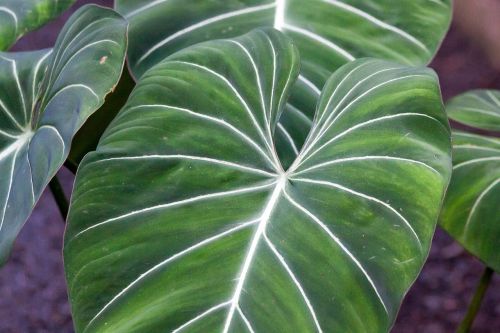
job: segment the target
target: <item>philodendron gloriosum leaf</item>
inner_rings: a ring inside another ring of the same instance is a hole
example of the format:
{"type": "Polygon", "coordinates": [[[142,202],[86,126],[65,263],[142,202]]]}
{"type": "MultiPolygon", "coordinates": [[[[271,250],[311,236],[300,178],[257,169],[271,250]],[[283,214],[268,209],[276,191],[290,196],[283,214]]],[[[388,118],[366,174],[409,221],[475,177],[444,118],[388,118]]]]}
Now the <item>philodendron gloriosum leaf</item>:
{"type": "Polygon", "coordinates": [[[78,171],[65,238],[64,257],[76,332],[386,332],[392,324],[403,296],[416,277],[426,257],[451,168],[449,130],[434,72],[371,59],[358,60],[339,69],[325,85],[309,139],[292,167],[284,171],[277,156],[272,137],[299,71],[299,55],[293,42],[276,30],[257,30],[239,38],[207,42],[176,53],[146,73],[99,143],[98,149],[85,157],[78,171]]]}
{"type": "Polygon", "coordinates": [[[297,155],[310,128],[315,109],[316,101],[325,82],[336,69],[347,62],[362,57],[373,57],[397,61],[404,64],[417,65],[428,63],[435,53],[448,28],[451,16],[451,0],[379,0],[375,1],[357,0],[218,0],[209,1],[189,0],[115,0],[115,8],[130,21],[130,45],[128,57],[133,72],[138,78],[148,69],[168,56],[190,45],[212,39],[236,37],[258,27],[273,27],[293,38],[301,54],[301,74],[293,91],[293,95],[276,131],[277,148],[284,166],[288,166],[297,155]]]}
{"type": "Polygon", "coordinates": [[[451,99],[447,104],[447,112],[449,117],[454,120],[463,124],[485,130],[500,131],[500,91],[494,90],[473,90],[451,99]]]}
{"type": "Polygon", "coordinates": [[[0,51],[6,50],[27,32],[37,29],[58,16],[75,2],[75,0],[0,0],[0,51]]]}
{"type": "Polygon", "coordinates": [[[125,58],[127,23],[121,16],[112,10],[94,6],[85,6],[72,16],[63,29],[53,50],[22,53],[0,53],[0,262],[5,261],[14,240],[46,185],[64,162],[68,154],[71,141],[73,136],[83,123],[104,101],[105,96],[119,79],[125,58]]]}
{"type": "MultiPolygon", "coordinates": [[[[440,220],[441,226],[469,251],[480,259],[487,265],[500,273],[500,254],[498,246],[500,235],[500,139],[490,136],[467,133],[460,131],[453,131],[453,176],[446,197],[440,220]]],[[[487,130],[500,129],[500,92],[491,90],[476,90],[451,99],[447,106],[447,111],[450,118],[467,125],[487,130]]]]}

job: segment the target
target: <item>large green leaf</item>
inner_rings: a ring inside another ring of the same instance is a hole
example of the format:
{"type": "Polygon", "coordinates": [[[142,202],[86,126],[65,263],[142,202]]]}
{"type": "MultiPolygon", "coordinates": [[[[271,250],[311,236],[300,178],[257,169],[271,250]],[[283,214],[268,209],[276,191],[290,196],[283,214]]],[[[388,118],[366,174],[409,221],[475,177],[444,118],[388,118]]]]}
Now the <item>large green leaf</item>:
{"type": "MultiPolygon", "coordinates": [[[[498,245],[500,234],[500,139],[492,137],[454,131],[453,136],[453,176],[446,197],[440,220],[441,225],[470,252],[478,257],[487,265],[500,273],[500,255],[498,245]]],[[[498,91],[479,90],[467,93],[451,100],[447,106],[450,118],[461,122],[467,125],[487,129],[500,129],[500,104],[498,99],[500,95],[498,91]]]]}
{"type": "Polygon", "coordinates": [[[49,21],[59,16],[65,10],[73,4],[76,0],[0,0],[0,50],[6,50],[22,36],[29,31],[34,30],[45,24],[49,21]]]}
{"type": "Polygon", "coordinates": [[[492,90],[473,90],[451,99],[447,104],[447,112],[449,117],[454,120],[463,124],[481,129],[488,130],[500,131],[500,91],[492,90]]]}
{"type": "Polygon", "coordinates": [[[104,97],[119,79],[125,56],[127,23],[123,18],[112,10],[94,6],[86,6],[75,13],[64,27],[53,50],[23,53],[0,53],[0,235],[0,262],[5,261],[14,240],[46,185],[66,159],[73,136],[83,123],[104,101],[104,97]]]}
{"type": "Polygon", "coordinates": [[[176,53],[143,75],[127,103],[104,134],[96,150],[85,157],[77,174],[64,245],[65,266],[76,332],[386,332],[392,324],[403,296],[417,275],[427,255],[443,195],[451,170],[449,130],[434,72],[366,58],[341,67],[326,84],[309,139],[299,157],[285,173],[277,157],[272,137],[300,68],[297,50],[288,38],[276,30],[257,30],[239,38],[207,42],[176,53]]]}
{"type": "Polygon", "coordinates": [[[416,65],[428,63],[436,51],[449,25],[451,14],[451,0],[294,0],[213,0],[209,1],[189,0],[115,0],[115,7],[130,21],[130,45],[128,57],[133,72],[137,77],[169,55],[190,45],[211,39],[235,37],[247,32],[256,27],[273,26],[293,38],[302,55],[301,74],[294,89],[293,97],[289,102],[289,109],[284,113],[276,132],[278,152],[285,167],[291,163],[300,149],[310,128],[315,109],[316,100],[325,82],[336,69],[347,62],[362,57],[373,57],[392,60],[405,64],[416,65]]]}

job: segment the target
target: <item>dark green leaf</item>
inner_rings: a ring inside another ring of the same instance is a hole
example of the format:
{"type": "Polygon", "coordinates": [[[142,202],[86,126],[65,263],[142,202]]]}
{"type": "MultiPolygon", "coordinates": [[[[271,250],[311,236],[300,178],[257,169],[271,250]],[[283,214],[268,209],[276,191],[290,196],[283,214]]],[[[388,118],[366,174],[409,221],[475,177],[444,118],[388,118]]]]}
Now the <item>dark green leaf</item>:
{"type": "Polygon", "coordinates": [[[420,270],[427,255],[442,199],[451,171],[449,131],[435,74],[426,68],[413,68],[373,59],[358,60],[339,69],[325,85],[308,141],[290,168],[284,172],[272,139],[292,86],[299,73],[298,51],[290,40],[276,30],[256,31],[235,39],[206,42],[177,53],[144,74],[127,103],[104,134],[97,149],[85,157],[78,172],[65,239],[65,265],[76,332],[387,332],[392,324],[402,298],[420,270]]]}
{"type": "Polygon", "coordinates": [[[37,29],[58,16],[75,2],[75,0],[0,0],[0,51],[6,50],[27,32],[37,29]]]}
{"type": "Polygon", "coordinates": [[[90,115],[103,104],[105,96],[118,81],[125,58],[127,22],[112,10],[94,6],[86,6],[75,13],[64,27],[53,50],[23,53],[0,53],[0,246],[0,262],[5,261],[14,240],[46,185],[64,162],[69,153],[72,137],[90,115]]]}
{"type": "MultiPolygon", "coordinates": [[[[492,137],[454,131],[453,136],[453,176],[446,197],[440,220],[441,226],[469,251],[480,259],[487,265],[500,273],[500,256],[498,248],[498,240],[500,236],[500,139],[492,137]]],[[[496,104],[500,95],[499,91],[491,91],[480,90],[467,93],[451,100],[447,107],[450,117],[468,125],[486,129],[500,129],[500,103],[496,104]]]]}
{"type": "Polygon", "coordinates": [[[221,0],[202,1],[195,0],[115,0],[115,7],[130,21],[130,45],[128,56],[132,71],[138,77],[166,57],[190,45],[212,39],[236,37],[257,27],[275,27],[293,38],[301,54],[301,74],[293,91],[293,96],[276,132],[278,152],[284,166],[289,166],[302,146],[315,112],[314,107],[320,91],[326,80],[334,71],[347,62],[362,57],[377,57],[411,65],[426,64],[431,60],[448,28],[451,16],[451,0],[379,0],[375,1],[355,0],[221,0]]]}

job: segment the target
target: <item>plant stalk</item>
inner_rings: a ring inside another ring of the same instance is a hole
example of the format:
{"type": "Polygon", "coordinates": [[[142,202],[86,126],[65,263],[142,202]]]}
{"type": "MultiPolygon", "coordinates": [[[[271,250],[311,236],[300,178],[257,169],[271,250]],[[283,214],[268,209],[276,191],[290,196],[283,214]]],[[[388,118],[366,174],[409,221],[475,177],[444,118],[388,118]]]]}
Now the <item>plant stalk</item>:
{"type": "Polygon", "coordinates": [[[56,175],[52,179],[49,184],[49,187],[52,193],[64,221],[66,221],[67,216],[69,207],[68,201],[65,195],[62,187],[56,175]]]}
{"type": "Polygon", "coordinates": [[[466,314],[463,320],[457,330],[457,333],[469,333],[472,326],[475,318],[481,306],[484,296],[492,278],[494,272],[490,267],[486,267],[482,275],[472,299],[470,303],[466,314]]]}

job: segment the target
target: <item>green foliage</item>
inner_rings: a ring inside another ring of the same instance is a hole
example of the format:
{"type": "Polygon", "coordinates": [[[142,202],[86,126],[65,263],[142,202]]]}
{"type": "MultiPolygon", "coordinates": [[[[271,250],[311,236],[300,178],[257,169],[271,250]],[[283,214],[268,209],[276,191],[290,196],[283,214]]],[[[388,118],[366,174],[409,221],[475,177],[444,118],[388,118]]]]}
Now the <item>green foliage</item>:
{"type": "Polygon", "coordinates": [[[69,20],[63,29],[53,50],[19,53],[0,53],[0,168],[2,172],[0,180],[0,262],[4,262],[18,233],[47,184],[67,158],[73,136],[91,114],[103,104],[105,96],[117,82],[120,76],[125,57],[127,22],[112,10],[94,6],[86,6],[75,13],[69,20]]]}
{"type": "Polygon", "coordinates": [[[318,103],[317,112],[305,146],[290,168],[283,168],[273,137],[299,71],[300,62],[296,44],[276,30],[257,30],[238,38],[205,42],[174,54],[144,74],[128,101],[102,137],[96,150],[85,157],[78,172],[65,239],[64,256],[71,303],[77,332],[157,332],[161,331],[286,332],[387,332],[395,318],[401,299],[419,272],[428,253],[439,210],[451,172],[450,135],[436,76],[431,70],[371,59],[356,60],[340,68],[327,82],[318,103]]]}
{"type": "MultiPolygon", "coordinates": [[[[441,215],[441,224],[443,228],[462,244],[466,249],[479,258],[488,266],[500,273],[500,257],[498,249],[498,241],[500,237],[500,216],[499,212],[500,192],[500,139],[484,135],[472,134],[457,130],[453,132],[453,174],[441,215]]],[[[487,130],[500,129],[500,91],[477,90],[466,93],[451,100],[447,106],[447,111],[450,118],[463,124],[487,130]]]]}
{"type": "Polygon", "coordinates": [[[0,51],[5,51],[21,37],[28,32],[37,29],[58,16],[75,2],[75,0],[60,0],[56,1],[52,0],[2,0],[0,3],[0,51]]]}
{"type": "Polygon", "coordinates": [[[288,100],[287,111],[283,113],[275,135],[278,153],[284,166],[288,167],[297,156],[310,129],[315,111],[314,107],[324,84],[333,72],[346,62],[363,57],[374,57],[390,60],[409,65],[419,65],[428,63],[435,53],[448,28],[451,16],[451,0],[388,0],[366,1],[308,0],[306,5],[303,0],[245,0],[219,0],[209,1],[187,0],[154,1],[146,0],[115,0],[115,8],[130,21],[130,45],[128,56],[133,74],[138,78],[148,69],[170,55],[188,46],[212,39],[236,37],[258,27],[273,27],[292,37],[301,54],[301,73],[293,89],[293,97],[288,100]]]}

